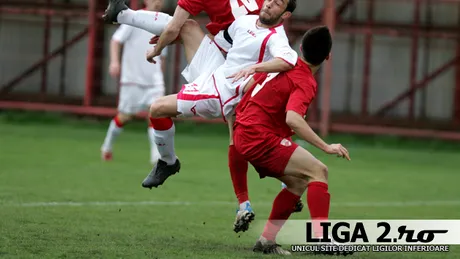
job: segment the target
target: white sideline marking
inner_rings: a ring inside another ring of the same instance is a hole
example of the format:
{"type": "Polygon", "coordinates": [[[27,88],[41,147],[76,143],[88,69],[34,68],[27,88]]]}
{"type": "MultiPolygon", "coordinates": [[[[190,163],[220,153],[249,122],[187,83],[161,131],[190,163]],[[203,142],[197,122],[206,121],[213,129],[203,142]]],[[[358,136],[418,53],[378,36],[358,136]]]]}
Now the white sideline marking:
{"type": "MultiPolygon", "coordinates": [[[[53,207],[76,206],[192,206],[190,205],[213,206],[219,205],[226,206],[236,206],[237,202],[216,201],[200,202],[172,201],[135,201],[131,202],[127,201],[101,201],[97,202],[40,202],[18,203],[0,203],[0,207],[53,207]]],[[[336,203],[332,202],[330,206],[339,207],[407,207],[430,206],[460,206],[460,201],[454,201],[418,201],[396,202],[344,202],[336,203]]],[[[262,206],[271,206],[272,203],[265,202],[261,203],[253,203],[253,207],[262,206]]]]}

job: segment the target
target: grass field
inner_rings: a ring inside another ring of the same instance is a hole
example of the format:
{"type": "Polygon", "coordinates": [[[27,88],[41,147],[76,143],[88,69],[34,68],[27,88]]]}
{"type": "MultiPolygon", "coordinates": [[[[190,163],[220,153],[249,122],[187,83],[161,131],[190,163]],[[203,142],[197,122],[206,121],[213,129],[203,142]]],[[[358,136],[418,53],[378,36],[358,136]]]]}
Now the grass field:
{"type": "MultiPolygon", "coordinates": [[[[177,125],[176,149],[182,163],[182,171],[169,179],[165,185],[153,190],[141,189],[140,182],[150,170],[146,129],[138,123],[127,127],[116,143],[113,162],[101,163],[99,150],[108,122],[80,121],[50,117],[33,120],[14,114],[0,116],[0,257],[5,258],[261,258],[260,254],[253,254],[251,248],[259,234],[253,229],[240,235],[231,232],[236,206],[227,166],[227,148],[228,138],[225,134],[225,125],[201,126],[177,125]]],[[[341,136],[332,138],[348,147],[352,157],[351,163],[324,155],[311,147],[311,151],[329,166],[332,218],[385,219],[460,219],[460,196],[459,183],[460,153],[458,144],[431,142],[403,142],[392,139],[341,136]]],[[[252,168],[249,173],[249,190],[257,221],[264,221],[268,216],[272,200],[279,191],[279,183],[271,179],[259,180],[252,168]]],[[[356,254],[349,258],[460,258],[460,248],[452,247],[448,254],[424,253],[378,253],[356,254]]],[[[293,215],[295,219],[309,218],[306,208],[303,213],[293,215]]],[[[313,256],[297,255],[294,257],[323,258],[313,256]]]]}

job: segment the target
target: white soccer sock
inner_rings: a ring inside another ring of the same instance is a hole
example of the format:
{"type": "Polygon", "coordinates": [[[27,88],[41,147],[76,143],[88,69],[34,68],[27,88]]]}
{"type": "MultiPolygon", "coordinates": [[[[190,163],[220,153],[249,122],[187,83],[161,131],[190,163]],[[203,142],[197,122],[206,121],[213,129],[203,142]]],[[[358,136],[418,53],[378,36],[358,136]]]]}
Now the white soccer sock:
{"type": "Polygon", "coordinates": [[[113,143],[118,135],[123,131],[123,127],[118,127],[116,121],[115,123],[115,119],[112,119],[109,126],[102,148],[105,151],[111,151],[112,149],[113,143]]]}
{"type": "Polygon", "coordinates": [[[282,185],[282,189],[287,188],[287,185],[286,184],[282,182],[281,187],[282,185]]]}
{"type": "Polygon", "coordinates": [[[160,12],[156,12],[143,10],[139,10],[135,11],[131,9],[127,9],[120,12],[117,17],[117,22],[121,24],[125,24],[142,29],[156,35],[160,35],[163,31],[167,24],[171,21],[172,17],[170,15],[160,12]]]}
{"type": "Polygon", "coordinates": [[[250,207],[250,201],[248,200],[242,203],[240,203],[239,208],[241,211],[246,209],[248,203],[250,207]]]}
{"type": "Polygon", "coordinates": [[[174,146],[175,125],[173,124],[172,123],[172,127],[167,130],[154,130],[154,138],[160,154],[160,159],[164,161],[169,165],[171,165],[175,163],[177,158],[175,153],[174,146]]]}
{"type": "Polygon", "coordinates": [[[149,127],[148,130],[148,134],[151,151],[150,158],[150,160],[152,164],[156,163],[159,158],[160,158],[160,154],[158,150],[158,148],[155,142],[154,129],[151,127],[149,127]]]}

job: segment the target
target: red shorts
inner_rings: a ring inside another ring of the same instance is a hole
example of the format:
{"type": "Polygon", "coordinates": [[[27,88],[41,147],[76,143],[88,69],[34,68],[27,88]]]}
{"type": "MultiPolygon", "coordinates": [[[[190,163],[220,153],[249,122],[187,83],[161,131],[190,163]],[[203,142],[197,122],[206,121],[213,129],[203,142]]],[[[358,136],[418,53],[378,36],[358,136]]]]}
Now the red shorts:
{"type": "Polygon", "coordinates": [[[298,146],[291,138],[283,138],[269,132],[264,131],[259,128],[249,127],[238,125],[234,130],[233,137],[234,145],[236,149],[245,159],[251,163],[259,174],[260,178],[263,178],[267,176],[277,178],[283,176],[286,167],[293,153],[298,146]]]}

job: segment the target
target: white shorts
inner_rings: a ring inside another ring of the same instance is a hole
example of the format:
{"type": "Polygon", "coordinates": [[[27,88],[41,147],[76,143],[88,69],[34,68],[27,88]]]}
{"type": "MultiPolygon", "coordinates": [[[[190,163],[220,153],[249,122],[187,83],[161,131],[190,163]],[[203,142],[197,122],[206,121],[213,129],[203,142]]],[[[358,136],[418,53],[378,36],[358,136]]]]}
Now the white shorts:
{"type": "Polygon", "coordinates": [[[219,94],[213,82],[214,77],[211,75],[206,78],[203,76],[200,77],[192,83],[184,85],[177,95],[177,111],[181,114],[177,117],[187,117],[198,116],[209,119],[218,118],[222,116],[222,102],[219,94]]]}
{"type": "Polygon", "coordinates": [[[225,63],[225,58],[222,53],[214,42],[209,37],[205,35],[198,49],[189,65],[182,71],[182,76],[190,83],[195,81],[198,77],[202,76],[207,77],[211,75],[218,67],[225,63]]]}
{"type": "Polygon", "coordinates": [[[139,112],[148,110],[150,106],[154,101],[160,97],[164,96],[165,89],[163,85],[149,88],[133,85],[120,86],[119,102],[118,105],[118,111],[125,114],[133,115],[139,113],[139,112]]]}

